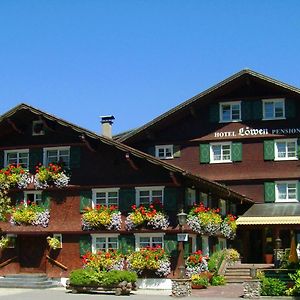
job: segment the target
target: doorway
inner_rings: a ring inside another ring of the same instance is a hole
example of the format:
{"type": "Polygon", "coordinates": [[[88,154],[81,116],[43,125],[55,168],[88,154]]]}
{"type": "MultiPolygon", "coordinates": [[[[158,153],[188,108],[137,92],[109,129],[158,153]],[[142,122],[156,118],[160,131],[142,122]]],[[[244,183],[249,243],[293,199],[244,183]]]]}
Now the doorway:
{"type": "Polygon", "coordinates": [[[19,244],[20,269],[21,272],[35,273],[44,272],[46,271],[46,262],[45,253],[47,244],[46,243],[46,236],[18,236],[19,244]]]}
{"type": "Polygon", "coordinates": [[[249,239],[249,244],[248,261],[251,263],[263,263],[263,256],[262,247],[263,249],[262,240],[263,235],[261,229],[253,229],[255,230],[250,230],[249,239]]]}

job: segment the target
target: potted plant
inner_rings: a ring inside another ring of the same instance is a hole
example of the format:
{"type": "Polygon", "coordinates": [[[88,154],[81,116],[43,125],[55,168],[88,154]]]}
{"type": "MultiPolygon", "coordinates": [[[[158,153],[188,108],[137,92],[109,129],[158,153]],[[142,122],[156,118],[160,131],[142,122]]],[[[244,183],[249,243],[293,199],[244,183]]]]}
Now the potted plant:
{"type": "Polygon", "coordinates": [[[96,205],[96,207],[94,208],[87,208],[85,213],[83,214],[82,219],[82,226],[83,230],[92,230],[104,228],[110,230],[120,230],[121,226],[121,213],[118,209],[118,207],[114,205],[108,206],[100,205],[96,205]]]}
{"type": "Polygon", "coordinates": [[[236,221],[236,216],[232,215],[233,214],[228,214],[224,219],[221,224],[220,229],[221,233],[223,234],[225,238],[230,239],[234,239],[236,235],[237,226],[236,221]]]}
{"type": "Polygon", "coordinates": [[[198,274],[194,274],[191,276],[192,284],[192,288],[195,289],[202,289],[207,288],[209,284],[209,279],[204,275],[198,274]]]}
{"type": "Polygon", "coordinates": [[[48,236],[47,238],[47,242],[50,248],[50,249],[57,250],[55,249],[60,249],[61,247],[61,241],[58,239],[57,238],[48,236]]]}
{"type": "Polygon", "coordinates": [[[11,164],[6,167],[0,170],[0,187],[1,189],[5,189],[12,188],[16,186],[21,189],[27,187],[28,185],[28,181],[29,175],[28,171],[24,169],[21,165],[20,165],[11,164]]]}
{"type": "Polygon", "coordinates": [[[267,242],[266,246],[265,247],[265,252],[264,257],[265,259],[265,263],[270,264],[272,263],[273,259],[273,246],[271,242],[267,242]]]}
{"type": "Polygon", "coordinates": [[[149,227],[153,229],[162,229],[164,230],[168,228],[169,224],[168,218],[162,211],[163,206],[159,200],[155,200],[148,206],[141,205],[138,207],[135,205],[132,206],[133,211],[127,217],[125,221],[125,225],[127,230],[131,230],[141,226],[145,226],[149,227]]]}
{"type": "Polygon", "coordinates": [[[197,251],[191,254],[186,260],[186,275],[189,277],[193,276],[191,275],[199,274],[208,270],[208,265],[207,261],[208,257],[203,255],[201,250],[197,250],[197,251]]]}

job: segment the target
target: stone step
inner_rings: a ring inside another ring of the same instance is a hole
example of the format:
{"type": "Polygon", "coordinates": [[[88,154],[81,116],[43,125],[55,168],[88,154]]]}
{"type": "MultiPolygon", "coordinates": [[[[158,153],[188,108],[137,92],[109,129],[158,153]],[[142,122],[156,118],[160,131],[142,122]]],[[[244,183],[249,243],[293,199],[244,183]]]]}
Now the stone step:
{"type": "Polygon", "coordinates": [[[9,278],[23,278],[21,279],[26,278],[47,278],[46,274],[44,273],[35,273],[31,274],[25,273],[19,273],[17,274],[9,274],[4,277],[9,278]]]}
{"type": "Polygon", "coordinates": [[[230,284],[231,283],[242,283],[246,281],[250,281],[253,279],[250,277],[246,277],[248,278],[226,278],[226,283],[230,284]]]}
{"type": "Polygon", "coordinates": [[[39,284],[16,282],[0,282],[0,288],[21,288],[38,289],[45,289],[55,287],[59,286],[58,285],[58,284],[51,282],[46,282],[39,284]]]}
{"type": "Polygon", "coordinates": [[[250,271],[244,271],[246,272],[238,271],[226,271],[225,274],[227,276],[244,276],[242,275],[250,276],[250,271]]]}

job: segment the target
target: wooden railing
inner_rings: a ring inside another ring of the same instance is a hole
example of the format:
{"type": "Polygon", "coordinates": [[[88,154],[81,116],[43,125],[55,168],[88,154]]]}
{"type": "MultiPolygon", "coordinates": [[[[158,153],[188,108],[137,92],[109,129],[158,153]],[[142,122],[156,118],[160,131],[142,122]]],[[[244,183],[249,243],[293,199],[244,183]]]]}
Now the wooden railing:
{"type": "Polygon", "coordinates": [[[66,271],[68,268],[64,265],[56,260],[52,258],[48,255],[46,255],[46,258],[52,263],[56,265],[66,271]]]}
{"type": "Polygon", "coordinates": [[[13,258],[8,259],[0,264],[0,268],[1,268],[9,264],[18,257],[16,256],[12,257],[13,258]]]}

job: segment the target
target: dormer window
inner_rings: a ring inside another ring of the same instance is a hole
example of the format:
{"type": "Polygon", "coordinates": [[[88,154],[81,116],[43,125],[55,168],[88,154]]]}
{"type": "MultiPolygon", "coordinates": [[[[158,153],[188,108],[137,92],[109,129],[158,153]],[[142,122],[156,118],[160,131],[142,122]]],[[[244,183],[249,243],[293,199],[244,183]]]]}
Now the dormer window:
{"type": "Polygon", "coordinates": [[[236,122],[241,121],[241,102],[239,101],[235,101],[237,102],[226,102],[220,103],[220,122],[236,122]]]}
{"type": "Polygon", "coordinates": [[[263,102],[263,120],[267,120],[284,119],[285,117],[285,100],[283,99],[264,99],[263,102]]]}
{"type": "Polygon", "coordinates": [[[160,159],[173,159],[173,145],[157,145],[159,146],[155,146],[155,156],[160,159]]]}

